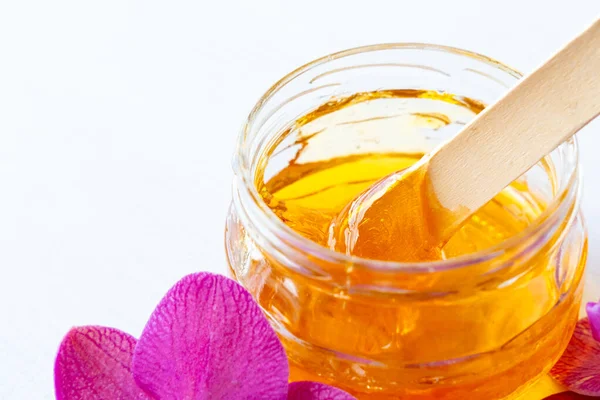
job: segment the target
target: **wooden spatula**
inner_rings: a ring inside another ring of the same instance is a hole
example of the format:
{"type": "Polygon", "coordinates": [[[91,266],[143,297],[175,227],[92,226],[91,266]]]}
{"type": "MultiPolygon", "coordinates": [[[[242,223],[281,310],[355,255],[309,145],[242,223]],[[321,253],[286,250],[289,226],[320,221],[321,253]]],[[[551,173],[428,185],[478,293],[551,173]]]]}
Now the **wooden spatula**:
{"type": "Polygon", "coordinates": [[[416,261],[437,257],[436,248],[445,242],[465,220],[507,186],[600,113],[600,18],[494,104],[483,111],[457,135],[430,154],[408,171],[391,175],[356,199],[332,226],[329,246],[340,251],[365,257],[416,261]],[[376,228],[382,218],[399,219],[385,233],[376,228]]]}

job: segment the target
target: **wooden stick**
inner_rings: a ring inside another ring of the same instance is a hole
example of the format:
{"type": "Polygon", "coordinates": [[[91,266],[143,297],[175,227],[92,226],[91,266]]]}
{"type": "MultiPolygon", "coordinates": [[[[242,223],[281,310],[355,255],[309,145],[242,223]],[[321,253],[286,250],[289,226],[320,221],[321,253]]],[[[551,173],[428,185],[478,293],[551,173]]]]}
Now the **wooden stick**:
{"type": "MultiPolygon", "coordinates": [[[[491,107],[487,108],[451,140],[436,150],[421,167],[426,168],[432,194],[444,208],[452,212],[458,225],[541,159],[574,134],[600,113],[600,18],[592,25],[516,86],[491,107]]],[[[438,227],[445,231],[450,227],[438,227]]]]}

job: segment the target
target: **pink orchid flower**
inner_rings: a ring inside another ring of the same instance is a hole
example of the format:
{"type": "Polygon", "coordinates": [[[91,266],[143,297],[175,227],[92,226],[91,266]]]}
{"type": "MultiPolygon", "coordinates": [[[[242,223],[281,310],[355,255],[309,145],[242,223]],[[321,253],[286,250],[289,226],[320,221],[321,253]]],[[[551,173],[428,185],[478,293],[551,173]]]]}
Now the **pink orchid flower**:
{"type": "Polygon", "coordinates": [[[297,382],[288,384],[289,366],[283,347],[276,334],[249,293],[237,283],[225,277],[206,273],[196,273],[183,278],[163,298],[151,316],[139,340],[121,331],[111,328],[90,326],[73,328],[62,341],[55,363],[55,390],[57,400],[243,400],[350,400],[355,398],[335,387],[313,382],[297,382]]]}
{"type": "Polygon", "coordinates": [[[588,303],[586,309],[588,317],[578,321],[573,334],[565,351],[559,360],[550,371],[550,375],[569,390],[569,392],[560,393],[546,398],[546,400],[582,400],[600,397],[600,303],[588,303]]]}
{"type": "Polygon", "coordinates": [[[568,391],[570,392],[564,392],[556,394],[550,396],[545,398],[544,400],[587,400],[596,399],[599,397],[593,396],[587,396],[575,393],[576,392],[572,392],[568,391]]]}

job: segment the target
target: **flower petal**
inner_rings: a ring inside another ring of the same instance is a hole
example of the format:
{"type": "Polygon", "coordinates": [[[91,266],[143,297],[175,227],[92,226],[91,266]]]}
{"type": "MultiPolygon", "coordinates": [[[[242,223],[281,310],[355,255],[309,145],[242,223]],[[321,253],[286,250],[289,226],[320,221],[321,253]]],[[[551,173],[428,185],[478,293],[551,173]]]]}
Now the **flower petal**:
{"type": "Polygon", "coordinates": [[[260,309],[246,290],[228,278],[207,273],[199,273],[186,276],[174,286],[161,301],[150,318],[135,349],[133,361],[133,374],[138,385],[161,400],[178,399],[242,400],[247,399],[276,400],[285,399],[287,394],[288,364],[282,345],[260,309]]]}
{"type": "Polygon", "coordinates": [[[592,332],[588,317],[578,321],[576,325],[575,330],[565,351],[559,360],[550,371],[550,375],[560,383],[572,391],[581,394],[591,396],[600,396],[600,342],[596,341],[592,336],[592,332]]]}
{"type": "Polygon", "coordinates": [[[596,341],[600,341],[600,303],[589,302],[586,306],[586,310],[588,317],[591,329],[592,335],[596,341]]]}
{"type": "Polygon", "coordinates": [[[287,400],[355,400],[355,397],[337,388],[320,383],[303,381],[304,382],[294,382],[289,385],[288,396],[287,400]]]}
{"type": "Polygon", "coordinates": [[[102,327],[87,326],[74,328],[66,335],[61,344],[55,362],[55,394],[57,400],[95,400],[118,399],[128,400],[137,399],[150,399],[134,382],[131,372],[131,357],[136,343],[136,339],[125,333],[115,329],[102,327]]]}
{"type": "Polygon", "coordinates": [[[583,400],[596,399],[599,397],[591,396],[587,396],[575,393],[576,392],[561,392],[544,398],[544,400],[583,400]]]}

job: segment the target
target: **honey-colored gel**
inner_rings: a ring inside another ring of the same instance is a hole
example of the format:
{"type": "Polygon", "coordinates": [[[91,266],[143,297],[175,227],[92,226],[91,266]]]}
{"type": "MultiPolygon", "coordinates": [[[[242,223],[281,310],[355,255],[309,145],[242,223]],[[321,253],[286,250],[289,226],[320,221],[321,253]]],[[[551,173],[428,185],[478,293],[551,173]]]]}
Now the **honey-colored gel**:
{"type": "MultiPolygon", "coordinates": [[[[398,275],[398,287],[406,291],[438,294],[419,297],[396,294],[380,297],[354,294],[341,288],[332,291],[298,275],[290,279],[285,266],[273,268],[258,300],[267,313],[279,316],[289,337],[282,338],[290,356],[293,379],[314,379],[336,384],[354,393],[361,399],[495,399],[504,397],[523,382],[533,380],[554,363],[569,337],[578,312],[579,288],[559,302],[561,288],[556,286],[555,271],[549,254],[531,255],[521,273],[512,268],[491,273],[483,280],[479,271],[467,268],[433,274],[426,273],[398,275]],[[370,360],[372,364],[334,363],[328,353],[321,348],[370,360]],[[295,301],[286,301],[285,290],[293,291],[295,301]],[[309,353],[299,341],[316,346],[309,353]],[[430,368],[409,367],[432,364],[430,368]]],[[[523,231],[543,212],[545,205],[522,181],[516,181],[476,213],[447,240],[441,243],[430,237],[423,215],[430,215],[430,204],[422,202],[418,180],[408,182],[398,194],[413,202],[401,215],[389,215],[385,200],[365,208],[358,233],[367,228],[370,240],[357,242],[352,236],[352,221],[340,217],[358,196],[389,174],[407,169],[423,156],[423,149],[430,147],[427,134],[441,134],[450,126],[462,125],[484,107],[478,102],[435,92],[410,90],[367,93],[331,102],[301,118],[270,147],[256,175],[256,184],[265,202],[285,224],[311,241],[338,251],[380,260],[425,261],[454,258],[487,249],[523,231]],[[355,243],[350,252],[348,243],[355,243]]],[[[369,273],[353,270],[352,285],[371,284],[369,273]]],[[[570,277],[578,285],[580,276],[570,277]]],[[[537,385],[547,392],[549,386],[537,385]]]]}
{"type": "Polygon", "coordinates": [[[446,238],[439,232],[448,232],[453,213],[438,205],[432,191],[428,190],[426,168],[409,168],[408,170],[396,172],[372,185],[369,189],[350,202],[330,225],[328,245],[334,250],[348,254],[373,259],[407,262],[423,262],[441,260],[444,256],[442,249],[446,238]]]}
{"type": "MultiPolygon", "coordinates": [[[[298,158],[319,135],[335,136],[338,129],[340,138],[348,132],[348,125],[364,126],[369,130],[369,123],[378,122],[378,126],[370,128],[379,130],[410,129],[438,129],[464,117],[461,113],[478,113],[484,106],[472,100],[460,100],[448,95],[424,91],[397,91],[360,94],[322,107],[299,120],[295,130],[325,115],[335,118],[327,127],[297,142],[297,155],[277,174],[264,183],[259,181],[262,197],[285,223],[310,240],[341,252],[378,260],[392,260],[409,262],[430,261],[467,254],[488,248],[523,230],[540,214],[544,206],[539,200],[527,195],[522,183],[516,183],[501,193],[472,218],[446,243],[440,243],[440,239],[432,236],[428,224],[435,222],[441,224],[441,213],[436,210],[435,198],[429,198],[423,195],[426,178],[423,174],[404,172],[424,156],[423,152],[410,152],[370,153],[336,157],[309,163],[296,163],[298,158]],[[336,112],[352,105],[354,115],[360,115],[363,103],[384,99],[402,101],[405,113],[379,120],[358,118],[354,123],[335,121],[336,112]],[[416,111],[426,107],[419,103],[423,100],[453,104],[456,108],[447,109],[450,115],[437,113],[409,112],[412,106],[416,111]],[[407,204],[400,215],[389,212],[391,202],[407,204]],[[361,216],[350,222],[346,210],[354,208],[351,216],[361,216]],[[357,244],[357,236],[369,236],[357,244]],[[352,250],[347,247],[348,242],[353,242],[352,250]],[[365,197],[376,201],[363,202],[365,197]],[[394,118],[400,119],[400,126],[394,118]]],[[[259,171],[259,178],[265,172],[259,171]]]]}

